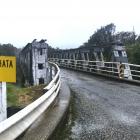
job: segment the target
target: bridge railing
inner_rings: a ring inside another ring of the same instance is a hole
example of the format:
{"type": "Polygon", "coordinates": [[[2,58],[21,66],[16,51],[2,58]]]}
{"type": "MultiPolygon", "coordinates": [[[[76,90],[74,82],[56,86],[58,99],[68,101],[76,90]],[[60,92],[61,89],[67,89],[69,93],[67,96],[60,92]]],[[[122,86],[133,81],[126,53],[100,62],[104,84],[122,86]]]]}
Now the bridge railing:
{"type": "Polygon", "coordinates": [[[140,65],[132,64],[131,64],[127,63],[129,64],[125,63],[124,63],[127,73],[126,71],[126,76],[128,72],[130,78],[131,76],[132,78],[132,79],[140,81],[140,65]]]}
{"type": "Polygon", "coordinates": [[[55,64],[50,62],[51,68],[52,66],[55,70],[55,76],[53,77],[51,82],[44,88],[45,92],[42,96],[32,103],[30,104],[26,107],[12,116],[5,120],[0,123],[0,140],[12,140],[16,138],[21,134],[37,119],[45,110],[49,108],[50,105],[54,102],[58,95],[60,88],[61,83],[60,81],[60,77],[59,75],[60,71],[59,67],[55,64]]]}
{"type": "Polygon", "coordinates": [[[68,59],[64,59],[50,58],[49,60],[56,63],[60,66],[69,68],[83,71],[87,71],[88,72],[101,74],[108,75],[122,79],[127,79],[135,81],[140,81],[140,65],[131,64],[127,63],[113,62],[96,61],[79,60],[68,59]]]}

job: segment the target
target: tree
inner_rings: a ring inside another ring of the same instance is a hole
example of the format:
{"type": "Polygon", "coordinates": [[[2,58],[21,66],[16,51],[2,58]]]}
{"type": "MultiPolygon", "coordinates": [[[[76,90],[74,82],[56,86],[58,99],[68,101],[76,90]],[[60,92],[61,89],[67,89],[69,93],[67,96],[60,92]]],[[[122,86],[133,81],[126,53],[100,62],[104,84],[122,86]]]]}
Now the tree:
{"type": "Polygon", "coordinates": [[[93,45],[91,44],[99,46],[102,45],[106,45],[110,44],[114,42],[114,35],[116,26],[112,23],[108,25],[107,25],[104,27],[102,27],[95,32],[90,38],[88,41],[88,45],[93,45]]]}
{"type": "Polygon", "coordinates": [[[118,32],[115,36],[115,40],[116,40],[126,45],[130,45],[134,43],[135,43],[136,37],[136,36],[134,32],[125,32],[121,31],[123,32],[118,32]]]}
{"type": "Polygon", "coordinates": [[[128,45],[126,48],[127,52],[129,61],[129,63],[138,64],[140,65],[140,43],[134,43],[136,44],[128,45]]]}
{"type": "Polygon", "coordinates": [[[139,35],[136,40],[137,43],[140,43],[140,35],[139,35]]]}

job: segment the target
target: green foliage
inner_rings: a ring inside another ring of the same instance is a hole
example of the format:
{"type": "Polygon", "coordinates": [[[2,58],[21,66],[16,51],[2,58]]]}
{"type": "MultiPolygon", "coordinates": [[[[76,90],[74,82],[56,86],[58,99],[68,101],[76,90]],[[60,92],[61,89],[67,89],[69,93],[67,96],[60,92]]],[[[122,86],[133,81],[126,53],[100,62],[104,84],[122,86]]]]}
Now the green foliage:
{"type": "Polygon", "coordinates": [[[133,33],[135,36],[133,37],[132,37],[132,33],[131,35],[131,40],[129,36],[128,40],[129,40],[126,44],[126,49],[128,57],[129,63],[138,64],[140,65],[140,35],[136,38],[136,35],[133,33]],[[133,41],[132,43],[132,39],[133,39],[133,41]]]}
{"type": "Polygon", "coordinates": [[[114,43],[114,38],[115,26],[112,22],[111,24],[107,25],[103,27],[102,27],[95,32],[94,33],[89,39],[87,43],[85,43],[80,47],[91,46],[96,46],[94,45],[98,46],[107,45],[112,43],[113,41],[114,43]]]}
{"type": "Polygon", "coordinates": [[[0,55],[9,56],[17,56],[18,52],[18,49],[11,44],[2,44],[4,45],[0,44],[0,55]]]}
{"type": "Polygon", "coordinates": [[[129,63],[138,64],[140,65],[140,43],[134,43],[136,44],[128,45],[126,47],[127,53],[128,55],[129,63]]]}
{"type": "MultiPolygon", "coordinates": [[[[135,42],[137,35],[135,35],[135,32],[127,32],[129,31],[125,32],[124,31],[116,33],[115,34],[115,30],[116,26],[112,23],[110,24],[109,24],[105,26],[102,27],[95,32],[94,33],[89,39],[88,42],[84,43],[79,47],[94,46],[104,46],[106,47],[111,44],[117,42],[119,42],[125,45],[129,45],[135,43],[135,42]]],[[[140,41],[140,35],[139,37],[139,43],[140,41]]]]}
{"type": "Polygon", "coordinates": [[[8,107],[11,106],[18,106],[18,100],[17,91],[17,87],[15,85],[11,84],[7,84],[7,95],[8,107]]]}
{"type": "Polygon", "coordinates": [[[123,32],[118,32],[115,36],[116,39],[114,40],[117,40],[126,45],[134,44],[135,42],[136,36],[134,32],[127,32],[121,31],[123,32]]]}
{"type": "Polygon", "coordinates": [[[7,87],[7,95],[8,107],[24,107],[26,106],[37,99],[38,98],[43,94],[43,89],[45,86],[46,85],[42,85],[25,88],[22,88],[14,84],[9,84],[8,82],[7,87]]]}

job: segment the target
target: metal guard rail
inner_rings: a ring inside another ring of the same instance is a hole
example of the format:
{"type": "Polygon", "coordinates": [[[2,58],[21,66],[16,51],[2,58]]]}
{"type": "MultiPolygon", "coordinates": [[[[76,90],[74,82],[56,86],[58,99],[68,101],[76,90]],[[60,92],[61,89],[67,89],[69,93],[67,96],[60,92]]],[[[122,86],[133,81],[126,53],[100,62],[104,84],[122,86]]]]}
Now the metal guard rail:
{"type": "Polygon", "coordinates": [[[59,75],[60,71],[59,67],[55,64],[50,62],[49,63],[54,66],[57,71],[56,75],[55,76],[49,84],[43,89],[47,89],[47,92],[35,101],[23,109],[12,116],[5,120],[0,123],[0,140],[12,140],[16,138],[21,134],[37,119],[45,110],[49,108],[49,107],[53,102],[56,98],[60,89],[60,86],[61,84],[59,75]]]}

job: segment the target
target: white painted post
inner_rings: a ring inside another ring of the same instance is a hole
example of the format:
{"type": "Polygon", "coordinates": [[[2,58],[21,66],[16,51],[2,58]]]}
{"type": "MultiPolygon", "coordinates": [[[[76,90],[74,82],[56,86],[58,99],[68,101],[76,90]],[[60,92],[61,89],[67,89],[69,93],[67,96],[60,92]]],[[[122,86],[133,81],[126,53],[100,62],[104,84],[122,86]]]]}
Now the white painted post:
{"type": "Polygon", "coordinates": [[[6,82],[0,82],[0,122],[6,119],[7,117],[7,101],[6,88],[6,82]]]}
{"type": "Polygon", "coordinates": [[[124,76],[130,80],[133,80],[131,73],[131,70],[129,64],[125,64],[127,63],[123,64],[125,65],[124,74],[124,76]]]}

